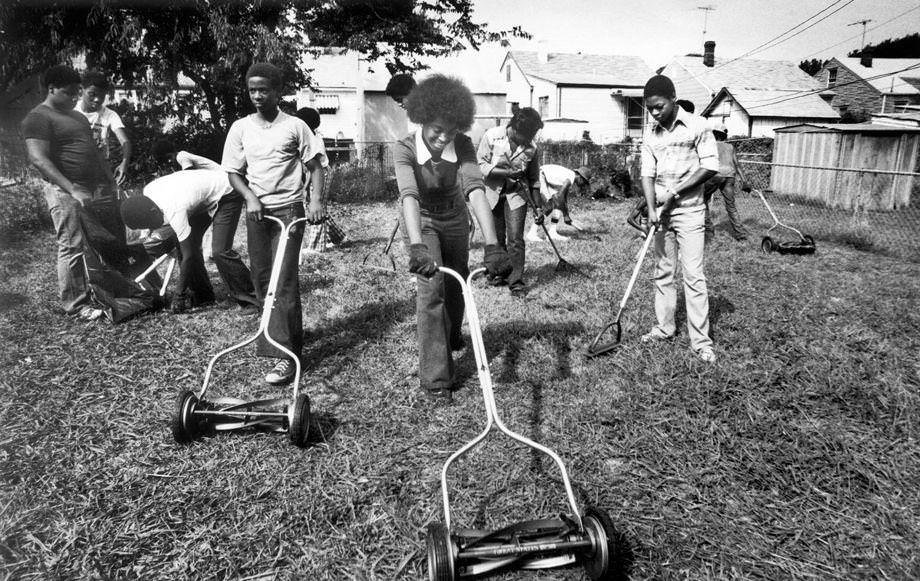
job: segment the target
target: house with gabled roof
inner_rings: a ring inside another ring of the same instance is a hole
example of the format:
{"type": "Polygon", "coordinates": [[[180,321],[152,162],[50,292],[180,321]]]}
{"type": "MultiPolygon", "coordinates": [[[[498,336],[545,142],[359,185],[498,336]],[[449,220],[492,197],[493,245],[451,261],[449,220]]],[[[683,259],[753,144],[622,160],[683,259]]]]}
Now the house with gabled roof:
{"type": "Polygon", "coordinates": [[[831,58],[815,75],[815,80],[832,95],[830,104],[842,115],[858,121],[867,121],[872,114],[902,112],[920,104],[920,59],[856,57],[852,58],[831,58]]]}
{"type": "Polygon", "coordinates": [[[730,135],[754,137],[772,137],[774,128],[799,123],[828,123],[838,121],[840,116],[828,103],[821,85],[792,61],[774,61],[740,58],[715,58],[715,41],[706,41],[703,55],[676,57],[662,69],[661,73],[671,78],[675,85],[678,98],[692,101],[697,113],[724,123],[730,135]]]}
{"type": "MultiPolygon", "coordinates": [[[[302,88],[293,96],[298,107],[312,107],[320,113],[319,132],[327,139],[355,144],[359,151],[365,143],[393,142],[407,135],[413,128],[404,110],[384,93],[391,76],[383,61],[370,62],[354,51],[338,47],[321,48],[304,64],[311,69],[312,86],[302,88]]],[[[467,49],[437,58],[419,58],[420,62],[430,68],[414,72],[417,81],[433,73],[441,73],[460,78],[472,92],[476,103],[476,114],[474,125],[467,133],[476,143],[486,130],[507,119],[505,88],[495,72],[505,50],[499,47],[485,47],[480,50],[467,49]]]]}
{"type": "Polygon", "coordinates": [[[531,107],[539,111],[546,124],[543,133],[544,138],[552,137],[551,129],[555,121],[565,119],[567,124],[581,124],[592,140],[601,143],[619,142],[628,137],[635,138],[641,137],[645,120],[645,113],[642,95],[644,85],[653,72],[641,57],[634,56],[606,55],[508,50],[501,67],[501,76],[505,86],[510,109],[517,107],[531,107]]]}

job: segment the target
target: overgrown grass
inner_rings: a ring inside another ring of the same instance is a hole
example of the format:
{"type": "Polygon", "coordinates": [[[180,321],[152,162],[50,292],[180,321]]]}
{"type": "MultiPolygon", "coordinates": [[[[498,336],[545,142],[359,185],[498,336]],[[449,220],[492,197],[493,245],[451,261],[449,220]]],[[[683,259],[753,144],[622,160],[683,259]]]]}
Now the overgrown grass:
{"type": "MultiPolygon", "coordinates": [[[[587,360],[583,349],[618,303],[641,241],[622,224],[626,206],[578,200],[573,213],[587,229],[559,247],[565,258],[591,272],[591,280],[555,273],[556,258],[545,244],[529,244],[527,281],[534,287],[527,300],[514,299],[504,288],[477,286],[476,292],[500,410],[509,426],[555,449],[565,461],[580,501],[606,508],[634,546],[633,579],[907,579],[920,577],[920,394],[920,278],[917,265],[820,240],[816,256],[760,255],[757,224],[747,244],[719,235],[707,255],[712,324],[719,360],[710,368],[691,357],[684,332],[668,345],[642,346],[633,330],[621,351],[587,360]]],[[[396,215],[392,206],[337,206],[333,213],[353,241],[350,247],[313,258],[301,268],[308,339],[304,385],[316,413],[315,443],[307,450],[292,447],[282,433],[223,434],[183,446],[174,443],[167,427],[177,392],[199,387],[208,357],[254,331],[257,321],[225,306],[175,316],[162,312],[116,326],[77,323],[61,316],[55,299],[54,250],[50,234],[34,235],[2,247],[0,265],[2,285],[0,407],[4,427],[0,452],[0,569],[8,579],[414,579],[425,578],[424,525],[442,517],[438,478],[445,458],[482,428],[484,416],[471,350],[459,359],[464,383],[452,406],[434,406],[417,393],[413,282],[409,279],[360,269],[362,256],[380,250],[396,215]]],[[[499,437],[488,442],[451,472],[454,525],[487,527],[565,512],[564,495],[554,465],[499,437]]],[[[212,395],[267,396],[274,392],[260,382],[268,364],[245,354],[219,372],[212,395]]],[[[648,263],[631,302],[643,328],[653,322],[648,263]]],[[[584,579],[576,568],[539,573],[509,573],[501,579],[584,579]]],[[[402,248],[395,248],[401,269],[407,264],[402,248]]]]}

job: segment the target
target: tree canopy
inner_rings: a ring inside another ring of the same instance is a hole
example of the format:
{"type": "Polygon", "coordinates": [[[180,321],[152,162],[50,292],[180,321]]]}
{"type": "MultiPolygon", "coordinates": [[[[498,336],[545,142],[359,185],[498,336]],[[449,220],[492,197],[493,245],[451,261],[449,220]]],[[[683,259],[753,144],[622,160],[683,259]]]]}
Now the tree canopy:
{"type": "Polygon", "coordinates": [[[860,49],[854,50],[847,54],[850,57],[870,56],[876,58],[920,58],[920,33],[916,33],[893,39],[887,39],[876,44],[870,44],[860,49]]]}
{"type": "Polygon", "coordinates": [[[151,0],[89,0],[64,2],[59,0],[4,0],[0,6],[0,92],[31,74],[74,57],[84,56],[87,68],[100,69],[127,88],[141,89],[149,102],[165,103],[184,121],[200,117],[199,110],[206,109],[214,129],[220,131],[250,107],[241,79],[251,62],[269,61],[283,68],[289,88],[310,84],[308,54],[317,47],[337,46],[355,50],[371,60],[382,60],[391,72],[421,69],[418,57],[444,55],[462,44],[473,47],[510,36],[527,36],[520,28],[496,32],[473,20],[472,0],[172,0],[164,3],[151,0]],[[179,91],[180,73],[195,84],[191,91],[179,91]]]}

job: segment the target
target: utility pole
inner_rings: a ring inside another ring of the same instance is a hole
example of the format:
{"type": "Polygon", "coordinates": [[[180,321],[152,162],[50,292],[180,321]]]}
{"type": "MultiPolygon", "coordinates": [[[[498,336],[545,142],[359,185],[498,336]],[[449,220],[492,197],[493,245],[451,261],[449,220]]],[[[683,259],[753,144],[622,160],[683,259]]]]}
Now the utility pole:
{"type": "Polygon", "coordinates": [[[865,45],[866,24],[873,21],[872,19],[863,19],[850,24],[847,26],[862,25],[862,35],[860,47],[860,53],[864,49],[865,45]]]}
{"type": "Polygon", "coordinates": [[[717,8],[711,5],[704,6],[698,6],[697,9],[704,12],[704,23],[702,32],[703,38],[704,43],[706,39],[706,37],[708,20],[708,16],[709,12],[713,11],[717,8]]]}

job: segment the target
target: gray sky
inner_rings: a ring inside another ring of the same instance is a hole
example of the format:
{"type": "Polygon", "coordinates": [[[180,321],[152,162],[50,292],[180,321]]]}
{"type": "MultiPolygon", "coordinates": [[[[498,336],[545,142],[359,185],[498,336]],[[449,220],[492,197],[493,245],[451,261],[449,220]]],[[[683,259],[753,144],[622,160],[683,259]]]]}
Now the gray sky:
{"type": "Polygon", "coordinates": [[[859,46],[863,25],[848,26],[855,21],[871,19],[866,25],[866,44],[920,31],[920,0],[557,0],[475,0],[475,17],[497,30],[519,25],[534,36],[533,40],[512,40],[512,49],[535,50],[540,40],[548,51],[635,55],[642,56],[653,69],[665,65],[672,56],[702,51],[704,15],[708,14],[706,39],[716,41],[716,57],[739,57],[807,20],[805,24],[780,38],[787,38],[825,16],[830,16],[787,41],[761,49],[746,58],[799,61],[809,58],[827,58],[844,55],[859,46]],[[701,5],[715,8],[707,13],[700,9],[701,5]]]}

